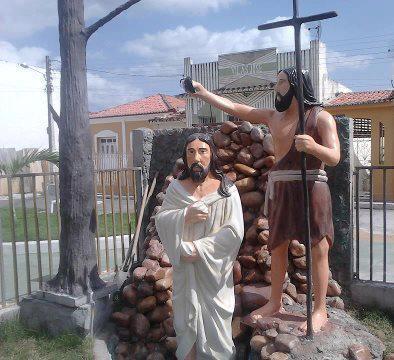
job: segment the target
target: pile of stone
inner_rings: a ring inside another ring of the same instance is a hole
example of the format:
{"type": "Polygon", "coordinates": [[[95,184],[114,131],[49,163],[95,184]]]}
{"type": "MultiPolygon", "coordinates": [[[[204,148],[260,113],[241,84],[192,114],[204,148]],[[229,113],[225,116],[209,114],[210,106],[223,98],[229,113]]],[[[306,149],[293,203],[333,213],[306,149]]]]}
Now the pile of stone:
{"type": "MultiPolygon", "coordinates": [[[[271,135],[245,121],[238,125],[232,122],[224,122],[213,135],[213,140],[218,149],[218,156],[222,170],[237,187],[241,197],[245,226],[245,236],[234,266],[234,279],[236,304],[233,321],[233,337],[236,343],[240,358],[248,352],[248,345],[260,352],[262,347],[270,343],[269,339],[274,339],[276,329],[269,328],[256,330],[252,333],[241,321],[244,316],[267,303],[270,295],[271,273],[271,257],[267,247],[269,232],[268,221],[264,215],[264,202],[268,171],[275,161],[271,135]]],[[[140,267],[135,268],[130,275],[131,283],[123,288],[124,307],[121,311],[113,313],[113,319],[117,325],[120,342],[116,350],[118,359],[172,359],[177,346],[172,320],[172,268],[156,230],[153,217],[161,207],[168,184],[176,177],[183,165],[178,159],[172,174],[168,176],[161,191],[156,197],[157,204],[152,214],[150,222],[146,230],[145,249],[145,258],[140,267]]],[[[306,275],[305,246],[292,240],[289,250],[289,270],[283,287],[284,293],[283,298],[284,304],[306,303],[306,275]]],[[[339,297],[341,290],[335,280],[331,279],[327,295],[334,297],[328,301],[335,307],[343,307],[343,303],[339,297]]]]}

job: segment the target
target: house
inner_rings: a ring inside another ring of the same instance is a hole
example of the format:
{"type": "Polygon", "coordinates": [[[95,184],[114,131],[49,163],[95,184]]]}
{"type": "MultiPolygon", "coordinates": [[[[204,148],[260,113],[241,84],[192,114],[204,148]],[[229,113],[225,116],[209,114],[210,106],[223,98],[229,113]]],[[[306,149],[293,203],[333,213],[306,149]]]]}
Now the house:
{"type": "Polygon", "coordinates": [[[96,169],[112,169],[123,168],[132,166],[132,149],[133,139],[132,130],[143,127],[147,128],[156,129],[186,127],[186,117],[185,113],[186,101],[173,96],[161,94],[156,94],[126,104],[120,105],[100,111],[90,113],[90,127],[93,138],[93,149],[96,169]]]}
{"type": "MultiPolygon", "coordinates": [[[[340,94],[325,104],[326,110],[334,115],[343,115],[354,119],[354,144],[356,161],[365,166],[394,166],[394,90],[382,90],[378,91],[352,92],[340,94]]],[[[373,171],[373,199],[379,201],[383,199],[383,170],[377,169],[373,171]]],[[[386,188],[387,200],[394,201],[394,170],[386,170],[386,188]]]]}

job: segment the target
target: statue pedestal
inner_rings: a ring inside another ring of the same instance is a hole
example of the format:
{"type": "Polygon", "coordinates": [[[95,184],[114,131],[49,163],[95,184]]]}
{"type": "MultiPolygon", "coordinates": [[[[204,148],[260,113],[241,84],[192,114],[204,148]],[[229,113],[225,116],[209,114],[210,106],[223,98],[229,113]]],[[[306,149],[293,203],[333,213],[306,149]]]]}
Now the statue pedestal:
{"type": "Polygon", "coordinates": [[[74,297],[66,294],[56,293],[48,291],[39,291],[23,299],[20,303],[20,319],[28,328],[47,331],[52,336],[57,336],[63,333],[74,333],[83,336],[97,333],[108,320],[112,311],[112,300],[110,296],[117,290],[117,285],[112,283],[107,283],[107,285],[103,288],[91,293],[90,296],[74,297]]]}

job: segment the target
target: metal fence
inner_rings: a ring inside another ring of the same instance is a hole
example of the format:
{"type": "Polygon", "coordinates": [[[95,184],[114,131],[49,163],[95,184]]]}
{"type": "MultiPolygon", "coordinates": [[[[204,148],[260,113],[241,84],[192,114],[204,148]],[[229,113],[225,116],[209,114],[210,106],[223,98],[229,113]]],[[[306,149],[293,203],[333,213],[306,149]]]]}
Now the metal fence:
{"type": "MultiPolygon", "coordinates": [[[[6,182],[7,196],[0,197],[0,308],[19,302],[20,297],[42,288],[43,283],[55,275],[58,269],[59,257],[59,242],[61,229],[59,187],[59,173],[29,173],[14,175],[0,175],[0,181],[6,182]]],[[[98,270],[102,273],[116,270],[123,261],[131,241],[136,221],[136,204],[137,184],[141,184],[142,173],[140,168],[125,168],[114,170],[96,170],[94,174],[96,214],[97,228],[95,236],[96,244],[98,270]]]]}
{"type": "Polygon", "coordinates": [[[394,283],[394,203],[393,199],[394,189],[394,166],[360,166],[355,168],[354,175],[355,206],[354,219],[355,223],[354,256],[354,278],[362,280],[383,282],[384,283],[394,283]],[[369,191],[363,191],[362,178],[368,177],[368,181],[369,191]]]}

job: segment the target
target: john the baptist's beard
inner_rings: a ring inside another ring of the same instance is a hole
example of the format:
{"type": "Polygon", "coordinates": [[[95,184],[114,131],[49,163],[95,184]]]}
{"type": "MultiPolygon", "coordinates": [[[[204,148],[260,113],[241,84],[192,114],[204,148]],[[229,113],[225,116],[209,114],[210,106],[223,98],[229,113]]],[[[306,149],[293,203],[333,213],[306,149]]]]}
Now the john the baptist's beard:
{"type": "Polygon", "coordinates": [[[279,93],[276,94],[275,101],[275,107],[278,112],[283,112],[287,110],[290,106],[294,95],[294,91],[292,87],[290,87],[286,94],[282,95],[279,93]]]}
{"type": "Polygon", "coordinates": [[[190,178],[191,178],[193,182],[200,182],[204,181],[207,176],[209,172],[209,166],[205,168],[199,163],[193,163],[189,168],[190,178]]]}

